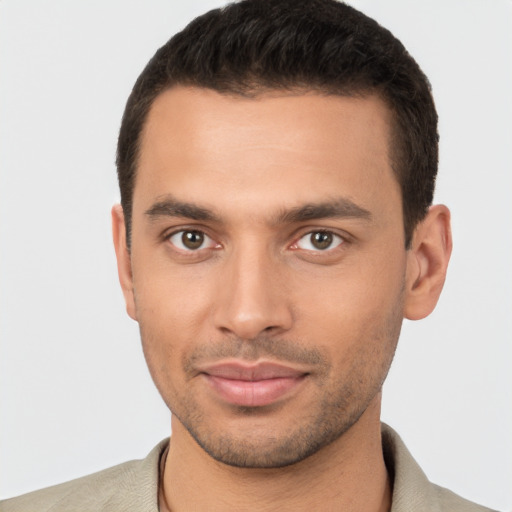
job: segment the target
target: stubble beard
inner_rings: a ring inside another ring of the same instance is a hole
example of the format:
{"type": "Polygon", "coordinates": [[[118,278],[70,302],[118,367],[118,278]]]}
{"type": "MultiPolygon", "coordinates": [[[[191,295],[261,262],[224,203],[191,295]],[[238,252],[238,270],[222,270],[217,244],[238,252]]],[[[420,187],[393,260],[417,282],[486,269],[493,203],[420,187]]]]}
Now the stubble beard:
{"type": "MultiPolygon", "coordinates": [[[[301,347],[300,343],[266,337],[256,340],[227,340],[219,345],[210,345],[193,353],[182,361],[185,374],[190,373],[195,361],[204,357],[237,357],[254,361],[263,355],[278,360],[312,364],[317,370],[315,378],[309,385],[316,385],[318,400],[310,405],[310,411],[297,411],[296,421],[279,430],[262,432],[248,428],[241,433],[212,428],[212,423],[191,393],[181,395],[166,388],[165,381],[169,382],[169,375],[154,375],[151,356],[144,347],[144,352],[154,380],[167,406],[201,448],[214,459],[230,466],[241,468],[276,468],[288,466],[302,461],[340,438],[357,422],[381,389],[390,367],[395,351],[402,323],[402,309],[398,306],[389,316],[388,321],[377,332],[373,332],[370,343],[355,343],[350,353],[345,354],[346,359],[354,362],[346,369],[345,374],[333,380],[331,365],[321,351],[301,347]]],[[[263,407],[233,407],[236,414],[250,422],[251,418],[258,422],[266,414],[279,414],[272,405],[263,407]]],[[[149,341],[144,330],[141,325],[142,340],[149,341]]]]}
{"type": "MultiPolygon", "coordinates": [[[[238,468],[258,468],[263,469],[280,468],[295,464],[311,456],[340,437],[356,423],[363,411],[348,408],[343,398],[341,403],[334,404],[327,400],[318,403],[318,410],[281,432],[269,433],[249,432],[239,433],[214,431],[208,427],[208,423],[198,408],[192,412],[172,411],[173,415],[179,420],[199,446],[216,461],[238,468]]],[[[236,407],[238,415],[246,417],[248,422],[256,415],[261,416],[263,411],[256,411],[252,408],[236,407]]]]}

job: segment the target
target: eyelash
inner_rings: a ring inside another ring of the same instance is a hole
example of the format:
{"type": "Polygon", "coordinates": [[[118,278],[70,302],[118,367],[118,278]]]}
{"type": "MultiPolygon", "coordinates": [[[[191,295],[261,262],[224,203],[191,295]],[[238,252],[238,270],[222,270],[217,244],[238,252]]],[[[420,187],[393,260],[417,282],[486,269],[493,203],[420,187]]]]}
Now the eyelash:
{"type": "MultiPolygon", "coordinates": [[[[303,232],[292,244],[288,246],[289,249],[295,251],[303,250],[310,254],[331,254],[349,242],[348,237],[327,229],[311,229],[306,232],[303,232]],[[331,236],[331,241],[329,246],[324,249],[318,248],[308,248],[300,247],[299,243],[304,239],[318,234],[331,236]],[[330,247],[333,243],[337,243],[334,247],[330,247]]],[[[164,240],[168,242],[183,255],[191,256],[200,254],[207,249],[218,249],[223,248],[221,244],[217,242],[202,229],[182,229],[176,230],[164,235],[164,240]],[[188,233],[200,235],[204,238],[200,246],[194,249],[189,247],[178,247],[180,243],[183,246],[183,236],[188,233]],[[208,247],[201,247],[207,239],[211,242],[208,247]],[[172,239],[181,234],[181,241],[177,240],[173,241],[172,239]]]]}
{"type": "Polygon", "coordinates": [[[189,253],[193,254],[205,249],[216,249],[222,247],[218,243],[213,240],[207,233],[200,229],[180,229],[165,235],[164,239],[169,242],[180,251],[184,253],[189,253]],[[179,247],[178,244],[184,245],[183,242],[183,236],[186,234],[193,234],[200,235],[204,238],[201,246],[195,249],[183,247],[179,247]],[[210,240],[211,243],[209,247],[201,247],[206,240],[210,240]],[[181,234],[182,242],[171,240],[175,237],[181,234]]]}
{"type": "Polygon", "coordinates": [[[330,230],[322,229],[318,229],[316,230],[311,230],[303,234],[292,244],[291,249],[294,250],[303,250],[315,253],[331,253],[347,242],[346,238],[330,230]],[[312,246],[313,246],[312,236],[319,235],[330,237],[327,241],[328,242],[328,246],[324,248],[314,247],[309,248],[300,246],[300,242],[304,240],[312,246]],[[331,245],[335,244],[334,247],[331,245]]]}

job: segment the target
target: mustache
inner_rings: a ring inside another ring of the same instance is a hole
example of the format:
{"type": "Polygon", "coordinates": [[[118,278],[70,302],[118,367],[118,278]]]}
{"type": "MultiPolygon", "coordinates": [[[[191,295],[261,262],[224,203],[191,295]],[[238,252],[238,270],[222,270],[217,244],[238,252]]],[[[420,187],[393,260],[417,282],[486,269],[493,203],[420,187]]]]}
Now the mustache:
{"type": "Polygon", "coordinates": [[[327,360],[318,348],[305,347],[299,342],[266,336],[261,336],[251,340],[236,338],[225,339],[219,342],[211,342],[197,347],[183,359],[183,367],[188,372],[193,372],[199,365],[229,358],[237,359],[249,362],[254,362],[260,359],[269,359],[276,362],[320,367],[326,369],[330,366],[327,360]]]}

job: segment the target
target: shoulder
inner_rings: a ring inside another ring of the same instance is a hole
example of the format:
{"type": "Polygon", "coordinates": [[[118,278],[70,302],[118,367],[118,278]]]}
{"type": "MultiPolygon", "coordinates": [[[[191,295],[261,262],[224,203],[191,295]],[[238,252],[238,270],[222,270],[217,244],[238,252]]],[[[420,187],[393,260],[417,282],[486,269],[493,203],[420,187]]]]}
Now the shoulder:
{"type": "Polygon", "coordinates": [[[436,495],[437,499],[441,506],[440,510],[448,512],[496,512],[491,509],[467,500],[447,489],[431,483],[433,491],[436,495]]]}
{"type": "Polygon", "coordinates": [[[387,425],[382,424],[382,440],[384,456],[388,470],[393,479],[392,512],[409,512],[413,510],[417,512],[493,512],[492,510],[464,499],[451,491],[430,482],[425,474],[414,459],[397,433],[387,425]]]}
{"type": "Polygon", "coordinates": [[[64,512],[88,510],[101,511],[114,510],[118,511],[129,510],[137,510],[143,512],[156,512],[158,508],[158,482],[160,457],[169,441],[165,440],[158,444],[145,459],[130,461],[81,478],[29,493],[18,497],[0,501],[0,512],[64,512]]]}

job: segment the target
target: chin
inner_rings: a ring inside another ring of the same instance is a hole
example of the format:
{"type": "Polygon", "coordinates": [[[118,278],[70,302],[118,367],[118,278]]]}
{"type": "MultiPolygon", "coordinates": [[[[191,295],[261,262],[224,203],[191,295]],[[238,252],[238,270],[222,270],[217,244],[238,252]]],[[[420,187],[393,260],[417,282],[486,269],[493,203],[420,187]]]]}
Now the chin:
{"type": "Polygon", "coordinates": [[[256,468],[263,469],[280,468],[296,464],[314,455],[340,438],[356,423],[364,411],[338,411],[333,415],[323,406],[318,409],[323,412],[316,416],[312,414],[301,418],[294,419],[291,425],[264,424],[257,416],[258,412],[249,408],[240,408],[239,413],[244,415],[246,420],[246,428],[234,425],[229,428],[202,421],[196,416],[192,422],[177,417],[194,440],[210,457],[219,462],[236,468],[256,468]]]}

